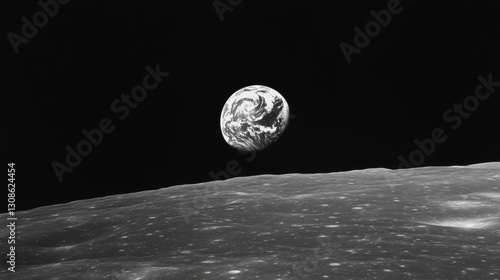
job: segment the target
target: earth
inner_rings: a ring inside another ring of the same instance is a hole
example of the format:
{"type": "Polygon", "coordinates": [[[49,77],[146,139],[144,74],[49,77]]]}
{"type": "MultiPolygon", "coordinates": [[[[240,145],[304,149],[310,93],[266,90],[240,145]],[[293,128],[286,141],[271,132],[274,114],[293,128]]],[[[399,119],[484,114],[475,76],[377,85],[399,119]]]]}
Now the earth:
{"type": "MultiPolygon", "coordinates": [[[[500,279],[500,162],[467,166],[433,167],[393,170],[379,168],[322,174],[295,174],[251,176],[96,198],[16,212],[16,245],[7,245],[8,227],[0,227],[2,253],[5,257],[0,279],[19,280],[191,280],[251,280],[394,279],[409,280],[500,279]],[[16,246],[15,272],[6,271],[8,246],[16,246]]],[[[0,217],[6,224],[8,215],[3,213],[0,217]]]]}
{"type": "Polygon", "coordinates": [[[276,141],[284,131],[288,123],[289,117],[289,107],[286,101],[280,93],[273,89],[265,86],[257,85],[252,85],[239,90],[229,97],[223,108],[221,115],[220,122],[222,134],[225,140],[230,146],[242,151],[248,151],[261,150],[267,147],[276,141]]]}

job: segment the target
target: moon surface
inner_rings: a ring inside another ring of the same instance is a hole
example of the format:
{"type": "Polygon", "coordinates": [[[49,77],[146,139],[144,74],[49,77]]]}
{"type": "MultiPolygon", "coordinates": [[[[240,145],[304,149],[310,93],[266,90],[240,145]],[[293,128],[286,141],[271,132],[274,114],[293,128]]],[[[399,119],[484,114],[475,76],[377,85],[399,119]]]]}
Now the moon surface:
{"type": "Polygon", "coordinates": [[[222,134],[225,140],[230,146],[243,151],[247,151],[262,150],[276,141],[284,131],[288,123],[289,117],[289,108],[288,104],[281,94],[269,87],[258,85],[243,88],[237,91],[229,97],[222,110],[220,120],[220,125],[222,134]]]}
{"type": "MultiPolygon", "coordinates": [[[[500,163],[486,163],[471,166],[431,167],[397,170],[371,169],[323,174],[262,175],[167,188],[77,201],[18,212],[16,248],[16,273],[2,271],[0,279],[62,280],[83,279],[141,280],[234,279],[294,280],[311,279],[500,279],[500,163]]],[[[1,237],[9,234],[5,226],[0,229],[1,237]]],[[[4,238],[1,242],[4,253],[7,246],[4,238]]],[[[0,218],[5,221],[8,215],[2,213],[0,218]]]]}

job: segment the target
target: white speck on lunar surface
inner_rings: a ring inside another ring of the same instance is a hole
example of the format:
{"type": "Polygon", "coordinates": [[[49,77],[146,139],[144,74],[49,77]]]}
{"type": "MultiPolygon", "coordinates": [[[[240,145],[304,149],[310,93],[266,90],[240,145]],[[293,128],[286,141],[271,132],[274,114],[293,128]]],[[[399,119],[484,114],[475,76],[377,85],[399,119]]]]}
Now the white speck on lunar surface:
{"type": "MultiPolygon", "coordinates": [[[[219,189],[206,197],[209,207],[197,209],[186,223],[179,206],[193,201],[193,194],[201,185],[186,185],[136,193],[83,200],[18,212],[25,222],[15,226],[21,241],[16,246],[16,273],[9,274],[9,280],[82,279],[142,280],[231,279],[302,279],[301,275],[316,279],[500,279],[500,196],[499,187],[500,162],[461,167],[430,167],[399,170],[373,169],[323,174],[262,175],[200,184],[213,189],[219,189]],[[229,203],[233,211],[226,211],[229,203]]],[[[8,236],[8,228],[1,227],[0,236],[8,236]]],[[[7,214],[1,214],[0,219],[7,219],[7,214]]]]}

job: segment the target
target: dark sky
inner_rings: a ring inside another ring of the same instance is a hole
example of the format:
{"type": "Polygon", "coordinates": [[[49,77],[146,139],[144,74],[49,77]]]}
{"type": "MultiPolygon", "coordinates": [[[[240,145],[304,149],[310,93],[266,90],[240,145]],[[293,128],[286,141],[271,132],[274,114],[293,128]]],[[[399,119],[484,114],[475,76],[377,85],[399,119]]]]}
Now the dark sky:
{"type": "Polygon", "coordinates": [[[224,5],[235,4],[231,11],[225,12],[221,21],[211,1],[72,1],[59,7],[35,35],[21,43],[23,16],[33,23],[33,15],[42,9],[36,1],[3,0],[2,89],[3,100],[2,157],[4,164],[15,161],[17,210],[89,198],[210,181],[209,172],[225,171],[228,163],[238,163],[239,176],[267,174],[332,172],[377,167],[398,168],[400,155],[408,160],[410,153],[418,149],[415,140],[424,140],[441,131],[440,142],[418,163],[419,152],[414,152],[414,166],[461,165],[500,160],[500,86],[491,94],[485,86],[479,90],[483,100],[474,97],[479,75],[500,82],[500,25],[498,4],[494,1],[400,1],[364,1],[356,0],[334,1],[221,1],[224,5]],[[269,148],[254,155],[242,155],[225,143],[219,128],[219,119],[222,107],[229,96],[240,88],[256,84],[269,86],[280,92],[287,100],[293,117],[281,138],[269,148]],[[76,149],[77,144],[86,138],[81,132],[98,128],[101,121],[108,118],[114,127],[71,172],[64,173],[60,183],[52,165],[56,161],[66,166],[66,146],[76,149]],[[121,94],[129,95],[134,87],[142,85],[148,66],[154,69],[158,66],[160,71],[171,73],[126,115],[111,111],[112,103],[122,107],[121,94]],[[370,11],[387,10],[390,5],[394,11],[388,24],[347,60],[339,46],[343,42],[354,47],[355,27],[364,30],[367,23],[375,19],[370,11]],[[453,104],[463,104],[464,100],[470,103],[461,115],[453,109],[453,104]],[[14,52],[11,32],[17,34],[18,52],[14,52]]]}

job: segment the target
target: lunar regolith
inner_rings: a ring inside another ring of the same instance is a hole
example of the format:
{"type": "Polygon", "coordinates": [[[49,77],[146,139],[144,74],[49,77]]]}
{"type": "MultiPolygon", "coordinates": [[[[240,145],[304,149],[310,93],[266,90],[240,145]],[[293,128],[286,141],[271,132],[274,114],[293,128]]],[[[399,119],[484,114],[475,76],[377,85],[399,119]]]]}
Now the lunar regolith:
{"type": "MultiPolygon", "coordinates": [[[[16,273],[2,272],[0,278],[13,280],[22,279],[40,280],[103,279],[133,280],[162,279],[176,280],[197,279],[263,279],[267,280],[312,279],[500,279],[500,162],[461,167],[430,167],[400,170],[372,169],[323,174],[264,175],[165,188],[156,190],[77,201],[18,212],[16,273]],[[186,219],[184,209],[195,209],[186,219]]],[[[3,226],[0,232],[5,238],[7,231],[3,226]]]]}

